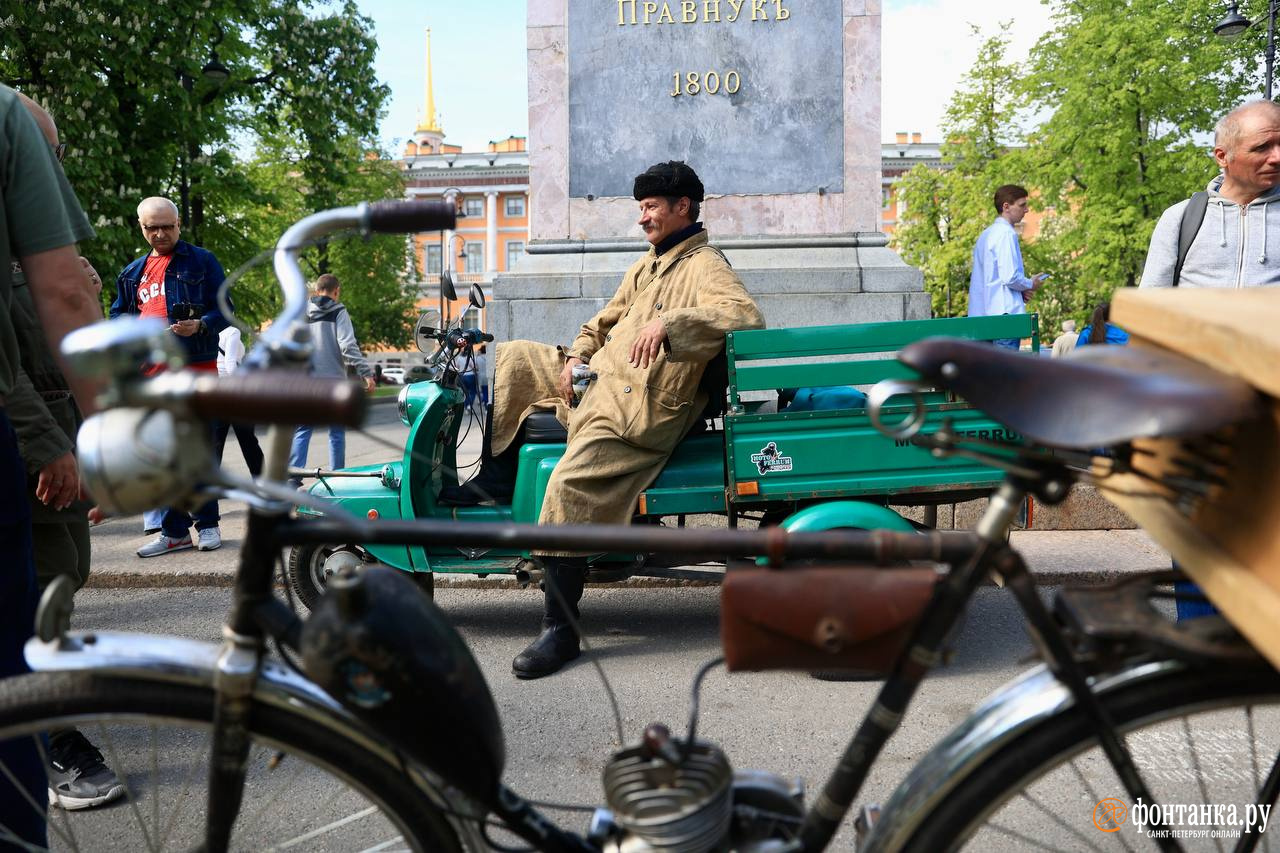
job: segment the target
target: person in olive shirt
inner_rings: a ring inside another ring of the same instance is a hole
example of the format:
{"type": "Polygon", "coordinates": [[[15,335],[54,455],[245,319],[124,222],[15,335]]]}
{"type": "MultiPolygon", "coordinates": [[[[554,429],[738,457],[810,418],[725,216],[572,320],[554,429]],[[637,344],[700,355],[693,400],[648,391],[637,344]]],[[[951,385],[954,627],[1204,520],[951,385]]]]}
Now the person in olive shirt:
{"type": "MultiPolygon", "coordinates": [[[[75,247],[77,242],[95,236],[45,138],[12,89],[0,85],[0,399],[7,400],[16,388],[21,355],[12,317],[12,260],[20,261],[51,352],[59,352],[64,335],[101,317],[91,291],[89,277],[75,247]]],[[[5,403],[0,405],[0,679],[26,671],[22,647],[33,631],[36,587],[31,552],[31,524],[25,471],[5,403]]],[[[8,772],[0,775],[0,823],[25,842],[43,847],[46,842],[44,815],[28,806],[28,796],[38,803],[48,802],[46,772],[35,745],[29,738],[0,743],[0,763],[8,772]],[[27,790],[21,795],[12,787],[15,783],[27,790]]],[[[93,407],[93,387],[77,377],[68,375],[77,400],[87,414],[93,407]]]]}
{"type": "MultiPolygon", "coordinates": [[[[47,343],[19,262],[13,261],[13,297],[11,316],[21,355],[13,393],[6,399],[6,409],[13,426],[28,476],[27,495],[31,509],[33,560],[40,592],[59,575],[66,575],[78,590],[87,580],[90,569],[89,503],[82,494],[74,442],[83,419],[63,375],[47,343]]],[[[95,808],[122,797],[125,791],[123,783],[107,765],[101,752],[75,727],[50,730],[47,754],[50,800],[67,809],[95,808]]],[[[66,147],[59,144],[57,127],[51,115],[31,99],[19,96],[59,161],[66,147]]],[[[100,301],[101,279],[86,259],[79,258],[89,277],[92,295],[100,301]]]]}

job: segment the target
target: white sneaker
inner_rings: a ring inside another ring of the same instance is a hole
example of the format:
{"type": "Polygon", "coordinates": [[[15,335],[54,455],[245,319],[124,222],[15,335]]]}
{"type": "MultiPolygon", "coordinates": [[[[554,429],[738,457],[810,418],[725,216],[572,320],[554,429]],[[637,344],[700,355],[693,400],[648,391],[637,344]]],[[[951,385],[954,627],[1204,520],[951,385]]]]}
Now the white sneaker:
{"type": "Polygon", "coordinates": [[[139,557],[145,558],[157,556],[192,548],[193,544],[189,534],[180,538],[170,537],[161,533],[156,539],[140,548],[136,552],[139,557]]]}
{"type": "Polygon", "coordinates": [[[219,529],[217,527],[198,530],[198,540],[196,546],[197,550],[204,551],[210,551],[215,550],[221,547],[222,543],[219,529]]]}

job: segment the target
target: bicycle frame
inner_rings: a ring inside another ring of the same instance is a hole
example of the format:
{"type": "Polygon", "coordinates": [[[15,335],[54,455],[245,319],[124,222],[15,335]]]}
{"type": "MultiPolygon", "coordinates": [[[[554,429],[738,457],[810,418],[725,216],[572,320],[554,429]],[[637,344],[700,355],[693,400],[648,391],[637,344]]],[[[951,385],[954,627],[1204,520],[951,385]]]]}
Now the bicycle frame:
{"type": "MultiPolygon", "coordinates": [[[[355,734],[372,749],[399,755],[396,733],[375,731],[310,683],[264,660],[267,637],[296,650],[301,621],[272,591],[274,565],[282,546],[358,537],[362,542],[425,545],[465,542],[474,545],[613,552],[634,551],[765,558],[767,565],[780,569],[788,558],[820,558],[885,566],[908,559],[947,563],[952,569],[939,582],[911,637],[801,825],[798,850],[823,850],[839,827],[884,745],[896,730],[922,680],[939,661],[946,641],[979,585],[989,576],[1001,578],[1015,596],[1046,662],[1044,669],[984,708],[988,719],[1001,717],[1012,732],[1044,710],[1025,701],[1031,690],[1044,690],[1054,678],[1054,705],[1076,704],[1092,722],[1106,755],[1133,799],[1155,802],[1066,640],[1038,596],[1031,573],[1003,537],[1025,495],[1044,494],[1053,485],[1062,496],[1071,473],[1052,459],[1039,459],[1004,480],[974,533],[833,530],[813,533],[789,533],[776,527],[760,531],[607,527],[548,528],[505,524],[458,524],[442,521],[369,522],[355,518],[289,519],[292,502],[279,487],[253,499],[222,647],[139,639],[136,635],[102,634],[91,649],[71,635],[60,644],[34,644],[33,669],[99,668],[213,685],[216,695],[205,847],[212,851],[225,850],[240,807],[248,749],[248,716],[255,703],[294,702],[324,724],[355,734]]],[[[367,224],[364,208],[345,208],[305,218],[286,232],[276,249],[275,268],[285,292],[285,309],[245,362],[253,366],[303,367],[307,356],[307,332],[301,321],[307,298],[296,255],[318,235],[367,224]]],[[[589,842],[554,825],[514,792],[501,785],[486,804],[512,832],[545,851],[595,850],[589,842]]],[[[285,479],[292,428],[273,425],[268,433],[262,491],[285,479]]],[[[909,815],[894,820],[869,837],[875,849],[900,837],[909,815]]],[[[161,405],[142,381],[121,397],[128,405],[161,405]]],[[[1178,849],[1171,837],[1160,841],[1163,849],[1178,849]]],[[[962,759],[958,747],[944,754],[962,759]]],[[[424,796],[429,796],[433,785],[423,783],[424,796]]]]}

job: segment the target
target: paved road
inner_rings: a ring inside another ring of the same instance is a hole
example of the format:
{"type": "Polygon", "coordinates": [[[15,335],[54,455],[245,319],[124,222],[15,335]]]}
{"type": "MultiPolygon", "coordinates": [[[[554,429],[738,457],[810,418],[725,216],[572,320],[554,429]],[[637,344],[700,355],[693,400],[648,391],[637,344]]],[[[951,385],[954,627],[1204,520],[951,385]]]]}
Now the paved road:
{"type": "MultiPolygon", "coordinates": [[[[617,747],[612,715],[596,669],[581,660],[553,678],[524,683],[510,676],[510,659],[532,635],[540,614],[540,596],[533,591],[438,590],[438,602],[467,641],[484,672],[501,714],[507,742],[506,783],[527,797],[563,803],[598,804],[602,798],[599,777],[604,760],[617,747]]],[[[665,722],[676,732],[684,731],[691,679],[700,664],[718,655],[718,590],[710,588],[658,589],[600,589],[589,589],[583,602],[584,626],[598,650],[594,653],[616,691],[626,738],[633,742],[648,722],[665,722]]],[[[804,781],[811,789],[821,783],[873,694],[875,684],[826,682],[791,673],[749,673],[729,675],[718,669],[705,680],[699,734],[722,745],[735,768],[761,768],[804,781]]],[[[885,797],[891,786],[940,734],[966,715],[977,700],[1024,669],[1030,648],[1008,596],[994,589],[981,592],[960,641],[956,661],[925,686],[902,731],[887,749],[882,763],[869,784],[867,800],[885,797]]],[[[223,589],[88,589],[79,595],[74,622],[78,628],[146,631],[215,641],[230,598],[223,589]]],[[[581,825],[582,815],[554,813],[568,825],[581,825]]],[[[843,835],[835,849],[850,849],[852,838],[843,835]]]]}
{"type": "MultiPolygon", "coordinates": [[[[585,657],[552,678],[521,682],[510,675],[510,658],[531,637],[539,617],[539,596],[533,591],[442,589],[436,599],[480,664],[502,718],[507,752],[505,783],[527,797],[557,803],[598,805],[602,800],[600,769],[617,744],[612,714],[596,670],[585,657]]],[[[653,589],[594,588],[587,591],[583,604],[584,626],[595,648],[588,658],[599,662],[617,695],[625,740],[633,743],[648,722],[665,722],[677,733],[685,730],[691,678],[700,666],[719,654],[717,590],[706,587],[653,589]]],[[[812,799],[875,693],[876,683],[819,681],[799,673],[727,673],[715,669],[704,683],[699,734],[723,747],[735,769],[761,769],[803,782],[812,799]]],[[[910,767],[987,695],[1033,665],[1032,650],[1010,595],[988,588],[978,593],[955,643],[955,657],[924,684],[901,727],[866,784],[860,802],[883,802],[910,767]]],[[[1074,772],[1042,782],[1013,806],[1019,810],[1008,822],[1015,834],[998,833],[970,849],[1013,852],[1028,849],[1149,849],[1149,843],[1126,826],[1125,848],[1116,836],[1102,836],[1091,824],[1093,804],[1103,796],[1122,795],[1111,770],[1094,750],[1077,763],[1093,787],[1082,789],[1074,772]]],[[[78,628],[138,630],[215,641],[230,598],[226,589],[92,589],[81,592],[74,620],[78,628]]],[[[1243,802],[1237,785],[1239,769],[1248,765],[1253,736],[1264,755],[1274,755],[1280,740],[1280,721],[1274,711],[1261,711],[1247,723],[1239,713],[1193,724],[1201,768],[1208,776],[1211,803],[1243,802]]],[[[1185,744],[1193,729],[1172,728],[1130,738],[1136,757],[1164,802],[1202,802],[1198,789],[1188,782],[1185,744]]],[[[304,786],[287,793],[279,811],[289,816],[317,806],[318,792],[304,786]]],[[[585,815],[552,810],[554,818],[570,828],[584,828],[585,815]]],[[[846,827],[831,849],[852,850],[854,833],[846,827]]],[[[1190,841],[1186,849],[1214,849],[1208,842],[1190,841]]],[[[431,737],[449,737],[446,728],[428,732],[431,737]]]]}

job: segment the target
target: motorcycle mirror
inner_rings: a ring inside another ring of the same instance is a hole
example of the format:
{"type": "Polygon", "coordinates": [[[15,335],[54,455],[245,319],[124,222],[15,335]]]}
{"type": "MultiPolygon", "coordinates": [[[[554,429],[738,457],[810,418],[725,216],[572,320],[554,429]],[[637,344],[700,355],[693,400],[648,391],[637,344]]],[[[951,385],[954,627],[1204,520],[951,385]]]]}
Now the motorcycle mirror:
{"type": "Polygon", "coordinates": [[[436,339],[438,334],[438,329],[430,324],[431,312],[424,312],[418,319],[414,332],[414,341],[420,352],[427,353],[434,351],[436,339]]]}
{"type": "Polygon", "coordinates": [[[457,297],[455,283],[451,272],[444,270],[440,276],[440,284],[441,292],[445,299],[453,302],[457,297]]]}
{"type": "Polygon", "coordinates": [[[472,283],[470,287],[469,300],[472,306],[478,308],[483,308],[485,304],[485,297],[482,289],[477,283],[472,283]]]}

